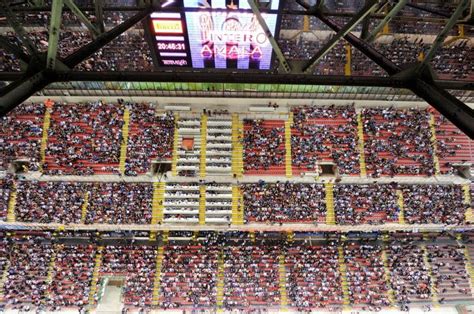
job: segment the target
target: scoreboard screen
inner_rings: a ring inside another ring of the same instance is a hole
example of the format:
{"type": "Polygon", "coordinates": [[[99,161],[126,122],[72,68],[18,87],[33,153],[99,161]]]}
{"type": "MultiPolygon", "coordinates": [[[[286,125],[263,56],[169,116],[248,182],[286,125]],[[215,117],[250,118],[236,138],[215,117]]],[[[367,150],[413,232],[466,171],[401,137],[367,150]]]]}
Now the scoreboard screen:
{"type": "MultiPolygon", "coordinates": [[[[156,54],[161,66],[166,67],[181,67],[231,69],[255,69],[266,70],[270,69],[273,55],[273,49],[264,31],[251,10],[247,0],[178,0],[166,2],[172,7],[180,9],[175,12],[155,12],[150,15],[150,22],[156,54]]],[[[262,15],[272,35],[276,36],[280,0],[267,0],[263,2],[266,9],[262,15]]]]}

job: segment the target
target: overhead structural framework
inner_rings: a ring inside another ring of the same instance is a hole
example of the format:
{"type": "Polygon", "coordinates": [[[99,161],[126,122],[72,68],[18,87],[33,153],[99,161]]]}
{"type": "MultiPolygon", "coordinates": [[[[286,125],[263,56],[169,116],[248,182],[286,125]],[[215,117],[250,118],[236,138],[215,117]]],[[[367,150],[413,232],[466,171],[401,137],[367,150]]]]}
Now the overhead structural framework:
{"type": "Polygon", "coordinates": [[[47,60],[46,68],[49,70],[55,70],[56,66],[57,51],[60,32],[60,27],[62,14],[63,0],[53,0],[53,3],[51,15],[51,19],[49,33],[48,45],[47,60]]]}
{"type": "Polygon", "coordinates": [[[98,30],[89,20],[84,14],[76,5],[73,0],[64,0],[64,4],[71,9],[71,10],[78,18],[89,30],[94,38],[95,38],[100,35],[101,31],[98,30]]]}
{"type": "MultiPolygon", "coordinates": [[[[4,116],[18,105],[36,92],[41,90],[49,84],[55,81],[56,72],[49,70],[44,63],[43,67],[33,72],[23,75],[22,78],[3,88],[0,95],[0,116],[4,116]]],[[[93,41],[87,44],[76,51],[60,62],[62,66],[71,69],[81,62],[85,60],[101,48],[136,24],[153,11],[153,7],[148,7],[114,28],[102,34],[93,41]]]]}
{"type": "Polygon", "coordinates": [[[379,22],[375,28],[367,36],[361,35],[361,38],[366,40],[369,43],[373,41],[387,23],[388,23],[401,11],[408,1],[409,0],[400,0],[388,13],[383,20],[379,22]]]}
{"type": "Polygon", "coordinates": [[[346,35],[356,26],[368,15],[371,13],[371,12],[378,4],[377,0],[368,0],[366,4],[360,11],[357,15],[352,18],[350,22],[346,24],[343,28],[338,31],[336,35],[331,38],[306,64],[302,70],[307,73],[313,70],[314,67],[320,59],[324,57],[337,43],[338,41],[346,35]]]}
{"type": "MultiPolygon", "coordinates": [[[[386,71],[390,76],[399,77],[407,83],[407,87],[418,96],[422,98],[435,108],[472,139],[474,139],[474,111],[465,104],[432,82],[426,80],[426,75],[418,71],[419,67],[418,65],[410,69],[402,71],[402,69],[377,51],[365,41],[349,33],[344,37],[347,41],[386,71]]],[[[301,0],[296,1],[328,26],[335,32],[340,32],[342,28],[326,16],[318,4],[312,7],[301,0]]],[[[453,22],[449,20],[447,27],[453,22]]],[[[464,5],[462,2],[458,8],[464,5]]]]}

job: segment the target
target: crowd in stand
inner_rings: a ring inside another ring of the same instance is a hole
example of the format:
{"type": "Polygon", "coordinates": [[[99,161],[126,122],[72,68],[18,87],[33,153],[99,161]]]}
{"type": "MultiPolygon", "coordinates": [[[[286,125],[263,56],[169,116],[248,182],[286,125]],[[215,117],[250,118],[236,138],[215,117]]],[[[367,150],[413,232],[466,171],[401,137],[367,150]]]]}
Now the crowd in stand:
{"type": "Polygon", "coordinates": [[[395,110],[392,108],[365,108],[362,112],[365,141],[365,159],[368,173],[375,177],[384,176],[407,175],[425,175],[429,176],[434,175],[433,149],[431,143],[431,133],[429,123],[429,114],[426,109],[401,109],[395,110]]]}
{"type": "Polygon", "coordinates": [[[344,224],[353,225],[362,224],[374,224],[398,222],[399,210],[397,203],[397,196],[395,188],[391,185],[335,185],[334,190],[334,204],[337,224],[344,224]]]}
{"type": "Polygon", "coordinates": [[[0,179],[0,221],[5,221],[7,217],[7,213],[9,202],[10,192],[12,188],[12,181],[7,178],[3,178],[5,179],[0,179]]]}
{"type": "Polygon", "coordinates": [[[294,168],[311,171],[315,171],[319,162],[324,161],[333,161],[337,166],[340,174],[347,175],[359,173],[359,160],[357,126],[357,119],[354,106],[344,106],[314,107],[304,106],[291,109],[294,115],[293,120],[291,143],[292,149],[292,164],[294,168]]]}
{"type": "Polygon", "coordinates": [[[44,104],[22,104],[7,115],[0,118],[0,169],[7,169],[12,161],[18,159],[29,161],[29,170],[39,170],[41,141],[43,129],[43,120],[45,109],[44,104]]]}
{"type": "Polygon", "coordinates": [[[97,239],[91,234],[73,244],[58,244],[59,239],[41,236],[41,232],[34,236],[2,234],[0,242],[0,270],[6,274],[0,306],[25,311],[37,309],[58,311],[64,308],[84,310],[91,300],[98,302],[103,298],[101,285],[107,285],[107,280],[121,281],[124,310],[151,308],[154,304],[163,309],[190,309],[215,307],[220,297],[226,310],[276,308],[281,304],[282,292],[286,291],[289,307],[299,311],[323,308],[337,310],[345,304],[364,310],[379,311],[390,305],[391,294],[396,305],[406,311],[411,303],[431,301],[435,289],[440,303],[451,301],[466,301],[472,299],[464,245],[444,236],[427,239],[423,242],[415,241],[416,235],[392,235],[386,244],[373,240],[316,240],[311,244],[306,240],[283,240],[274,234],[261,234],[251,243],[247,233],[204,234],[194,243],[164,245],[160,271],[156,269],[159,248],[153,245],[133,244],[96,244],[97,239]],[[100,265],[98,273],[94,275],[94,267],[100,265]],[[98,285],[92,294],[92,284],[98,285]]]}
{"type": "Polygon", "coordinates": [[[216,303],[216,293],[218,250],[213,247],[208,247],[201,245],[171,245],[165,247],[162,268],[160,284],[161,288],[160,292],[161,298],[160,302],[163,308],[197,307],[209,307],[216,303]]]}
{"type": "Polygon", "coordinates": [[[132,175],[143,174],[150,170],[151,160],[157,160],[170,159],[172,155],[174,134],[174,126],[175,122],[173,114],[157,115],[155,108],[147,104],[133,104],[130,111],[130,117],[129,136],[127,150],[127,156],[125,174],[132,175]]]}
{"type": "Polygon", "coordinates": [[[103,183],[93,185],[87,211],[86,223],[113,224],[148,224],[151,222],[152,210],[152,205],[153,185],[144,183],[103,183]]]}
{"type": "Polygon", "coordinates": [[[402,190],[404,201],[404,212],[405,220],[409,223],[420,223],[447,224],[452,225],[465,223],[466,209],[470,206],[464,203],[463,192],[462,187],[457,185],[408,185],[402,186],[402,190]]]}
{"type": "Polygon", "coordinates": [[[138,246],[126,245],[124,246],[107,246],[104,250],[103,255],[103,259],[100,271],[100,276],[117,276],[124,277],[124,284],[122,292],[123,301],[126,306],[137,308],[141,308],[151,306],[153,291],[153,283],[155,279],[156,265],[156,256],[157,252],[156,247],[150,246],[138,246]]]}
{"type": "Polygon", "coordinates": [[[342,305],[342,286],[337,284],[341,279],[341,274],[339,268],[337,247],[331,243],[326,245],[316,246],[305,245],[288,247],[285,263],[288,270],[286,274],[287,288],[288,297],[292,306],[299,308],[317,308],[328,307],[336,305],[342,305]]]}
{"type": "Polygon", "coordinates": [[[111,104],[98,101],[93,103],[66,104],[55,103],[52,109],[50,127],[48,131],[48,143],[46,151],[46,160],[43,171],[48,174],[61,175],[71,174],[80,175],[90,175],[96,173],[118,173],[118,168],[122,135],[123,116],[124,110],[123,104],[111,104]]]}
{"type": "Polygon", "coordinates": [[[84,202],[86,190],[90,189],[89,185],[85,183],[71,182],[48,182],[26,181],[20,181],[17,185],[17,199],[15,209],[16,221],[27,222],[50,223],[80,223],[82,215],[82,207],[84,202]]]}
{"type": "Polygon", "coordinates": [[[326,213],[325,197],[324,186],[316,184],[298,184],[287,182],[268,183],[261,181],[255,184],[243,184],[241,188],[244,200],[245,218],[247,222],[271,222],[275,223],[290,222],[320,222],[324,221],[326,213]]]}
{"type": "Polygon", "coordinates": [[[243,155],[244,161],[244,170],[268,170],[273,166],[284,165],[285,151],[284,145],[285,139],[283,121],[279,120],[275,122],[268,120],[252,120],[246,119],[244,122],[243,155]]]}

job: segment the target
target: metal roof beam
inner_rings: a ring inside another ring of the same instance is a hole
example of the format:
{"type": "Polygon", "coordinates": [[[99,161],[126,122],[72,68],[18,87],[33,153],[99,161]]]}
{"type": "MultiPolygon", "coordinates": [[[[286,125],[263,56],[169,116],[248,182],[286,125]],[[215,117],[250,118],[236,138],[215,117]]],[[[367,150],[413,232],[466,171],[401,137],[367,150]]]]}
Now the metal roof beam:
{"type": "Polygon", "coordinates": [[[71,9],[71,10],[79,19],[89,30],[92,34],[93,38],[96,38],[100,33],[98,29],[94,26],[84,14],[77,6],[74,2],[73,0],[64,0],[64,4],[71,9]]]}
{"type": "Polygon", "coordinates": [[[377,7],[377,0],[369,0],[366,4],[357,15],[353,17],[351,21],[349,22],[342,28],[319,50],[317,54],[308,61],[303,68],[303,71],[306,73],[311,72],[318,61],[322,58],[336,45],[338,41],[350,32],[360,22],[368,15],[369,15],[374,8],[377,7]]]}
{"type": "Polygon", "coordinates": [[[31,60],[30,56],[25,53],[18,45],[11,43],[9,39],[5,36],[0,35],[0,45],[2,48],[16,56],[20,61],[26,64],[28,64],[31,60]]]}
{"type": "Polygon", "coordinates": [[[46,68],[53,71],[56,67],[57,50],[60,32],[60,27],[62,14],[63,0],[53,0],[51,15],[51,19],[50,23],[48,45],[47,57],[47,61],[46,68]]]}
{"type": "Polygon", "coordinates": [[[384,26],[388,23],[401,11],[408,1],[409,0],[400,0],[384,18],[372,31],[371,33],[366,36],[362,36],[360,37],[370,43],[371,42],[375,39],[378,33],[382,30],[384,26]]]}
{"type": "Polygon", "coordinates": [[[105,31],[105,27],[103,15],[104,9],[103,0],[95,0],[94,3],[94,10],[96,19],[96,23],[98,28],[98,30],[100,33],[104,33],[105,31]]]}
{"type": "Polygon", "coordinates": [[[462,15],[465,9],[467,9],[470,0],[462,0],[450,18],[441,32],[439,33],[425,57],[425,58],[421,64],[421,68],[427,66],[432,59],[436,54],[437,50],[442,46],[446,38],[451,30],[458,21],[462,15]]]}

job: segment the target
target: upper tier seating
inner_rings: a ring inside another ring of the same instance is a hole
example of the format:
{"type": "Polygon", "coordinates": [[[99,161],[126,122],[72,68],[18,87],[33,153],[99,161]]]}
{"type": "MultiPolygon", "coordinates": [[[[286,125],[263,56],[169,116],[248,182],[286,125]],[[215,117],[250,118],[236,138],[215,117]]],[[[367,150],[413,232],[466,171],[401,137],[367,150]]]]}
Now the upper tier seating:
{"type": "Polygon", "coordinates": [[[251,175],[261,174],[278,175],[286,174],[284,165],[285,157],[285,144],[284,121],[280,120],[254,120],[244,119],[244,126],[243,152],[244,164],[244,174],[251,175]]]}
{"type": "Polygon", "coordinates": [[[38,170],[40,165],[40,154],[43,123],[45,108],[43,104],[22,104],[16,108],[6,116],[0,118],[0,170],[8,169],[10,163],[17,159],[26,160],[30,161],[29,170],[38,170]]]}
{"type": "Polygon", "coordinates": [[[364,127],[365,145],[365,156],[367,167],[367,173],[375,177],[383,176],[406,175],[427,175],[429,176],[434,174],[433,154],[431,143],[431,134],[429,124],[429,115],[427,111],[422,109],[415,109],[372,108],[368,109],[363,109],[362,114],[364,127]]]}
{"type": "Polygon", "coordinates": [[[124,108],[122,104],[106,104],[99,101],[94,103],[70,104],[54,104],[51,116],[51,122],[46,153],[46,160],[44,170],[46,174],[63,175],[70,174],[81,175],[118,173],[119,160],[124,108]]]}
{"type": "Polygon", "coordinates": [[[157,160],[170,159],[172,155],[174,132],[174,117],[172,114],[158,115],[153,106],[146,104],[133,104],[130,111],[130,117],[129,134],[127,150],[126,168],[125,173],[131,175],[143,174],[150,170],[151,160],[157,160]]]}
{"type": "Polygon", "coordinates": [[[357,126],[357,118],[354,106],[345,106],[313,107],[306,106],[302,107],[295,107],[291,110],[294,114],[291,141],[293,174],[309,171],[314,173],[317,163],[323,162],[334,162],[337,166],[340,174],[345,175],[357,175],[360,173],[359,160],[357,126]]]}

